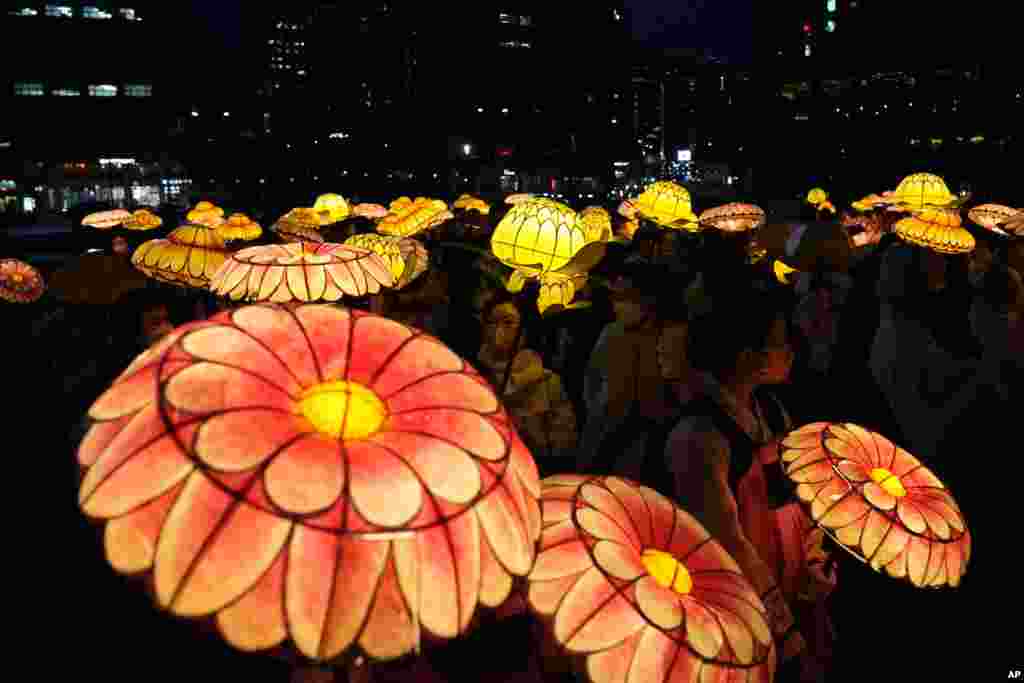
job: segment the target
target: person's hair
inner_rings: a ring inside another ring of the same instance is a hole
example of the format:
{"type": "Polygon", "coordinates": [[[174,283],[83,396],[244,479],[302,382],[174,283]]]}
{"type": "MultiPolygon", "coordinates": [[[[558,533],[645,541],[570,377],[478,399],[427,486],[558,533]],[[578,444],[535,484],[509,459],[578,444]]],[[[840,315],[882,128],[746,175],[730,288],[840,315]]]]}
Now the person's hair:
{"type": "Polygon", "coordinates": [[[705,371],[720,379],[727,377],[735,368],[741,353],[745,350],[760,350],[764,348],[773,326],[780,318],[785,320],[787,312],[785,303],[778,294],[748,288],[743,291],[735,291],[714,297],[712,310],[693,319],[689,327],[687,344],[689,361],[695,369],[705,371]]]}

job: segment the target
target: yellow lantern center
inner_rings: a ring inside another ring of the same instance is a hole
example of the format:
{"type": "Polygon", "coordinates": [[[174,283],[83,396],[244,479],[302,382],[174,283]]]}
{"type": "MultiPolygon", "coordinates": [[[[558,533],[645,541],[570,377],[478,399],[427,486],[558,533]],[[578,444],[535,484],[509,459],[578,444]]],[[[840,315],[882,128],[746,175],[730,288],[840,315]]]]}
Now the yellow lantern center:
{"type": "Polygon", "coordinates": [[[693,586],[692,578],[685,566],[669,553],[654,549],[647,549],[642,552],[641,560],[649,575],[660,585],[683,595],[689,594],[693,586]]]}
{"type": "Polygon", "coordinates": [[[298,411],[318,432],[331,438],[354,439],[365,439],[379,431],[386,417],[386,406],[373,391],[357,383],[344,381],[334,381],[315,385],[304,392],[298,403],[298,411]]]}
{"type": "Polygon", "coordinates": [[[888,470],[884,468],[875,468],[870,471],[870,477],[884,490],[891,495],[898,498],[902,497],[906,495],[906,491],[899,479],[888,470]]]}

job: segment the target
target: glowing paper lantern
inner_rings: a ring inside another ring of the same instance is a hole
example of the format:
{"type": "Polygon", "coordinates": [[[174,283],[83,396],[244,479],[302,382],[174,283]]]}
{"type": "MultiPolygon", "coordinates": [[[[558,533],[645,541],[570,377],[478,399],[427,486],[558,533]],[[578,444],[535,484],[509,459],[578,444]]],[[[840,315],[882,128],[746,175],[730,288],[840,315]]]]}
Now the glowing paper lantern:
{"type": "Polygon", "coordinates": [[[475,210],[484,215],[490,214],[490,206],[487,202],[468,194],[462,194],[453,204],[453,208],[467,211],[471,210],[475,210]]]}
{"type": "Polygon", "coordinates": [[[363,218],[374,219],[382,218],[389,213],[388,209],[379,204],[367,203],[361,203],[352,208],[352,214],[363,218]]]}
{"type": "Polygon", "coordinates": [[[85,216],[82,221],[83,226],[91,227],[101,229],[109,229],[121,225],[132,218],[132,214],[126,210],[120,209],[111,210],[92,213],[85,216]]]}
{"type": "Polygon", "coordinates": [[[514,205],[533,199],[535,195],[528,193],[518,193],[507,196],[505,200],[505,204],[514,205]]]}
{"type": "Polygon", "coordinates": [[[215,293],[233,300],[266,301],[277,303],[296,302],[337,301],[344,296],[359,297],[380,292],[382,287],[391,287],[394,279],[386,262],[378,255],[363,249],[338,244],[302,242],[285,244],[249,247],[232,254],[211,280],[210,289],[215,293]]]}
{"type": "Polygon", "coordinates": [[[689,514],[652,489],[619,478],[566,475],[547,478],[541,482],[542,533],[536,565],[528,578],[528,607],[544,620],[550,635],[567,654],[584,658],[587,677],[595,683],[624,683],[636,681],[672,681],[737,680],[768,683],[773,679],[776,656],[765,608],[734,560],[689,514]]]}
{"type": "Polygon", "coordinates": [[[765,223],[766,219],[765,212],[754,204],[730,203],[721,206],[706,210],[700,216],[699,220],[702,225],[712,227],[725,232],[743,232],[757,229],[765,223]]]}
{"type": "Polygon", "coordinates": [[[601,207],[596,206],[592,206],[584,209],[579,215],[581,221],[584,227],[586,237],[588,241],[601,241],[606,242],[610,240],[612,236],[611,217],[607,210],[601,207]]]}
{"type": "Polygon", "coordinates": [[[972,208],[968,213],[968,218],[979,226],[1002,236],[1006,236],[1009,234],[999,225],[1005,223],[1018,212],[1014,209],[1006,206],[995,204],[985,204],[972,208]]]}
{"type": "Polygon", "coordinates": [[[952,206],[960,200],[950,192],[944,180],[937,175],[926,173],[918,173],[909,176],[902,180],[892,195],[893,201],[910,210],[918,210],[930,207],[936,207],[940,208],[952,206]]]}
{"type": "Polygon", "coordinates": [[[654,222],[663,226],[694,231],[699,229],[697,222],[697,216],[693,214],[690,194],[685,188],[671,181],[659,181],[648,185],[640,196],[631,201],[640,217],[654,222]]]}
{"type": "Polygon", "coordinates": [[[564,204],[545,198],[533,198],[514,205],[501,220],[491,237],[491,248],[495,256],[507,266],[533,274],[560,269],[587,243],[585,231],[576,212],[564,204]]]}
{"type": "Polygon", "coordinates": [[[349,216],[350,212],[349,206],[347,202],[341,195],[329,193],[320,196],[316,199],[313,208],[318,214],[319,221],[321,226],[327,226],[340,222],[349,216]]]}
{"type": "Polygon", "coordinates": [[[805,202],[811,205],[817,207],[828,199],[828,196],[825,190],[821,188],[814,188],[808,192],[805,202]]]}
{"type": "Polygon", "coordinates": [[[478,606],[497,607],[509,596],[514,579],[530,572],[540,531],[538,469],[484,378],[439,341],[391,320],[329,305],[272,306],[255,304],[180,328],[135,360],[88,411],[94,423],[77,452],[84,475],[78,500],[83,513],[106,524],[104,542],[109,563],[121,573],[151,572],[158,607],[183,617],[214,617],[224,639],[237,649],[256,652],[290,641],[306,658],[326,662],[357,647],[368,657],[387,661],[417,649],[422,631],[442,640],[463,634],[478,606]]]}
{"type": "Polygon", "coordinates": [[[790,279],[791,275],[798,272],[797,270],[788,266],[781,261],[777,259],[773,261],[773,272],[778,282],[788,285],[793,283],[790,279]]]}
{"type": "Polygon", "coordinates": [[[45,284],[41,275],[36,269],[27,263],[16,259],[2,259],[0,263],[0,298],[13,303],[31,303],[39,299],[45,291],[45,284]]]}
{"type": "Polygon", "coordinates": [[[427,270],[429,263],[429,256],[425,247],[417,240],[409,238],[401,238],[375,234],[359,234],[348,238],[344,244],[367,250],[379,255],[389,267],[395,281],[394,288],[401,289],[416,279],[427,270]]]}
{"type": "Polygon", "coordinates": [[[163,222],[161,218],[150,211],[146,209],[139,209],[132,213],[131,217],[122,224],[123,228],[130,230],[142,231],[155,229],[161,226],[163,222]]]}
{"type": "Polygon", "coordinates": [[[1015,215],[1010,218],[1000,226],[1003,230],[1012,235],[1019,237],[1024,237],[1024,210],[1019,210],[1015,215]]]}
{"type": "Polygon", "coordinates": [[[540,285],[537,302],[539,312],[543,314],[550,307],[556,305],[567,307],[571,305],[577,292],[585,286],[588,278],[586,273],[574,274],[574,275],[555,272],[548,272],[540,274],[539,279],[540,285]]]}
{"type": "Polygon", "coordinates": [[[914,213],[913,215],[896,223],[895,230],[896,234],[909,243],[924,247],[941,254],[959,254],[972,252],[975,247],[974,237],[963,227],[957,210],[946,210],[933,208],[914,213]]]}
{"type": "Polygon", "coordinates": [[[836,212],[836,208],[830,201],[826,200],[817,205],[817,209],[820,211],[827,211],[834,215],[836,212]]]}
{"type": "Polygon", "coordinates": [[[441,224],[454,217],[444,202],[420,197],[415,202],[405,203],[400,200],[393,201],[390,213],[378,222],[377,229],[381,234],[403,237],[409,237],[427,230],[441,224]]]}
{"type": "Polygon", "coordinates": [[[797,486],[796,495],[808,508],[812,520],[841,545],[876,571],[884,571],[890,576],[907,580],[919,587],[957,586],[966,570],[971,550],[970,535],[964,518],[950,493],[936,477],[915,458],[880,435],[852,424],[813,423],[794,431],[784,439],[780,448],[785,473],[797,486]]]}
{"type": "Polygon", "coordinates": [[[149,277],[171,284],[205,289],[216,271],[224,262],[228,255],[224,242],[213,227],[186,224],[175,229],[164,239],[156,239],[145,242],[136,249],[131,260],[133,265],[149,277]]]}
{"type": "Polygon", "coordinates": [[[294,208],[282,216],[272,227],[273,230],[280,233],[294,234],[301,232],[317,231],[321,226],[319,213],[314,208],[294,208]]]}
{"type": "Polygon", "coordinates": [[[871,211],[877,208],[888,206],[894,203],[891,192],[887,192],[882,195],[872,194],[850,204],[855,210],[863,212],[871,211]]]}
{"type": "Polygon", "coordinates": [[[210,227],[216,227],[224,222],[224,210],[208,201],[200,201],[186,216],[187,222],[210,227]]]}
{"type": "Polygon", "coordinates": [[[226,222],[216,227],[216,231],[226,242],[238,240],[247,241],[256,239],[262,235],[262,230],[261,226],[242,213],[235,213],[228,217],[226,222]]]}

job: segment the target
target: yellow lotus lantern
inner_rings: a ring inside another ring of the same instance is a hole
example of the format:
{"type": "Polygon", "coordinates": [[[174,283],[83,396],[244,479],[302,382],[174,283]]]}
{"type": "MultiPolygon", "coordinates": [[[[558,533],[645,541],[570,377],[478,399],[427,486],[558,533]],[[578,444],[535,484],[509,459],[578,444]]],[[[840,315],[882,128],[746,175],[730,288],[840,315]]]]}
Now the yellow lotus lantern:
{"type": "Polygon", "coordinates": [[[612,232],[611,217],[608,211],[601,207],[595,206],[591,206],[584,209],[579,215],[580,219],[583,224],[586,236],[588,241],[599,241],[606,242],[610,240],[612,236],[612,232]]]}
{"type": "Polygon", "coordinates": [[[235,213],[228,217],[227,221],[223,224],[216,227],[216,231],[222,238],[226,242],[237,240],[247,241],[255,239],[261,236],[262,232],[262,227],[242,213],[235,213]]]}
{"type": "Polygon", "coordinates": [[[321,226],[327,226],[340,222],[349,216],[350,210],[348,203],[341,195],[330,193],[319,196],[314,203],[313,209],[317,211],[321,226]]]}
{"type": "Polygon", "coordinates": [[[828,199],[828,195],[824,189],[816,187],[809,191],[806,197],[806,202],[811,205],[817,207],[828,199]]]}
{"type": "Polygon", "coordinates": [[[166,283],[206,289],[215,273],[228,257],[224,241],[214,228],[201,225],[185,224],[170,233],[166,239],[156,239],[145,242],[136,249],[131,260],[133,265],[148,276],[166,283]]]}
{"type": "Polygon", "coordinates": [[[700,216],[700,223],[705,226],[712,227],[725,232],[743,232],[757,229],[765,223],[767,214],[757,205],[738,203],[730,203],[704,211],[700,216]]]}
{"type": "Polygon", "coordinates": [[[792,284],[790,277],[793,274],[799,272],[795,269],[790,267],[781,261],[777,259],[773,261],[773,272],[778,282],[782,284],[792,284]]]}
{"type": "Polygon", "coordinates": [[[376,228],[381,234],[402,237],[409,237],[441,224],[454,217],[444,201],[419,197],[414,201],[407,201],[404,197],[392,203],[390,213],[379,221],[376,228]]]}
{"type": "Polygon", "coordinates": [[[562,268],[587,242],[585,230],[576,212],[564,204],[545,198],[532,198],[514,205],[500,221],[491,238],[492,253],[503,263],[532,277],[541,273],[562,268]]]}
{"type": "Polygon", "coordinates": [[[937,208],[948,208],[956,205],[962,200],[950,192],[944,180],[939,176],[928,173],[915,173],[902,180],[892,195],[892,200],[905,209],[913,211],[932,207],[937,208]]]}
{"type": "Polygon", "coordinates": [[[481,199],[468,194],[463,194],[451,205],[455,209],[459,209],[467,211],[471,210],[475,210],[484,215],[490,214],[490,205],[481,199]]]}
{"type": "Polygon", "coordinates": [[[887,192],[882,195],[875,194],[871,194],[857,201],[851,203],[851,207],[860,212],[868,212],[880,207],[888,205],[893,203],[893,192],[887,192]]]}
{"type": "Polygon", "coordinates": [[[122,224],[122,227],[129,230],[142,231],[156,229],[162,225],[162,219],[147,209],[139,209],[132,213],[131,217],[122,224]]]}
{"type": "Polygon", "coordinates": [[[896,223],[895,231],[898,236],[908,242],[942,254],[961,254],[971,252],[975,247],[974,237],[962,227],[959,213],[955,210],[932,208],[916,212],[911,216],[896,223]]]}
{"type": "Polygon", "coordinates": [[[321,226],[319,213],[316,209],[303,207],[292,209],[279,219],[272,227],[273,230],[284,235],[299,235],[317,231],[321,226]]]}
{"type": "Polygon", "coordinates": [[[690,194],[685,188],[671,181],[657,181],[647,186],[642,194],[631,202],[640,217],[669,228],[696,231],[700,229],[697,217],[693,212],[690,194]]]}
{"type": "Polygon", "coordinates": [[[345,240],[344,245],[361,248],[379,255],[388,266],[394,278],[394,289],[402,289],[425,272],[429,264],[429,256],[424,246],[418,241],[414,239],[368,233],[354,235],[345,240]]]}
{"type": "Polygon", "coordinates": [[[1018,213],[1015,209],[1003,205],[993,204],[985,204],[972,208],[968,213],[968,218],[978,225],[990,231],[1003,236],[1009,235],[1001,226],[1008,221],[1018,213]]]}
{"type": "Polygon", "coordinates": [[[208,201],[200,201],[196,205],[186,216],[188,222],[194,224],[203,225],[209,227],[215,227],[224,222],[224,210],[208,201]]]}
{"type": "Polygon", "coordinates": [[[545,313],[550,307],[557,305],[568,308],[572,303],[575,296],[586,284],[588,277],[586,273],[568,274],[553,272],[540,274],[539,279],[540,285],[537,302],[538,309],[541,314],[545,313]]]}

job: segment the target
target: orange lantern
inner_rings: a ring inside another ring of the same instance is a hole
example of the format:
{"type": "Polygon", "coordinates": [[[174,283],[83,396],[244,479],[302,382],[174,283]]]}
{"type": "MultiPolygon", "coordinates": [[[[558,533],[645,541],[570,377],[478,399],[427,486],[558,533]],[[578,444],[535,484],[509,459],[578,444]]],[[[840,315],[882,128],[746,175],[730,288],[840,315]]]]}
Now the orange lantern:
{"type": "Polygon", "coordinates": [[[557,475],[541,481],[542,532],[537,561],[528,578],[528,607],[543,620],[548,635],[565,654],[583,659],[587,679],[596,682],[738,680],[771,683],[777,658],[765,606],[734,560],[691,515],[654,490],[620,478],[557,475]]]}
{"type": "Polygon", "coordinates": [[[186,224],[175,229],[164,239],[156,239],[145,242],[136,249],[131,260],[133,265],[148,276],[166,283],[205,289],[216,271],[224,262],[228,255],[224,242],[215,229],[201,225],[186,224]]]}
{"type": "Polygon", "coordinates": [[[985,204],[972,208],[968,213],[968,218],[979,226],[1002,236],[1007,236],[1008,233],[999,225],[1005,223],[1017,213],[1016,210],[1006,206],[995,204],[985,204]]]}
{"type": "Polygon", "coordinates": [[[452,208],[457,209],[461,209],[465,211],[474,210],[478,211],[481,215],[487,215],[490,211],[490,205],[482,200],[471,195],[467,194],[463,194],[453,203],[452,208]]]}
{"type": "Polygon", "coordinates": [[[224,210],[208,201],[200,201],[186,216],[187,222],[210,227],[216,227],[224,222],[224,210]]]}
{"type": "Polygon", "coordinates": [[[151,575],[158,607],[180,617],[215,617],[219,632],[230,645],[244,651],[266,650],[290,640],[300,655],[320,663],[336,659],[356,648],[373,660],[391,660],[418,649],[422,631],[437,639],[454,639],[466,631],[479,606],[498,607],[509,595],[514,581],[530,572],[540,531],[538,469],[488,384],[473,368],[437,340],[389,319],[327,305],[252,305],[181,327],[136,359],[88,411],[93,424],[77,450],[83,474],[78,501],[84,515],[105,523],[104,543],[108,560],[117,572],[151,575]]]}
{"type": "Polygon", "coordinates": [[[0,298],[13,303],[31,303],[39,299],[44,293],[46,288],[42,276],[34,267],[22,261],[15,259],[2,259],[0,263],[0,298]]]}
{"type": "Polygon", "coordinates": [[[914,212],[911,216],[896,223],[895,231],[904,241],[944,254],[959,254],[972,252],[975,247],[974,237],[962,227],[958,211],[944,209],[932,208],[914,212]]]}
{"type": "Polygon", "coordinates": [[[400,237],[409,237],[437,226],[452,218],[453,214],[448,209],[447,205],[441,201],[418,197],[414,203],[406,198],[401,198],[392,203],[390,213],[379,221],[377,225],[377,231],[382,234],[400,237]]]}
{"type": "Polygon", "coordinates": [[[853,424],[813,423],[791,433],[781,442],[781,457],[785,471],[796,485],[797,498],[808,507],[812,520],[843,547],[875,570],[906,580],[919,587],[957,586],[966,570],[971,550],[970,534],[965,520],[951,494],[935,476],[915,458],[880,435],[853,424]]]}
{"type": "Polygon", "coordinates": [[[142,231],[155,229],[161,226],[163,222],[161,218],[150,211],[146,209],[140,209],[132,213],[131,217],[122,224],[123,228],[130,230],[142,231]]]}
{"type": "Polygon", "coordinates": [[[387,216],[389,212],[388,209],[379,204],[367,203],[361,203],[352,208],[352,215],[370,219],[378,219],[387,216]]]}
{"type": "Polygon", "coordinates": [[[248,241],[256,239],[262,235],[262,230],[261,226],[242,213],[235,213],[228,217],[227,221],[216,228],[217,232],[226,242],[239,240],[248,241]]]}
{"type": "Polygon", "coordinates": [[[730,203],[721,206],[706,210],[700,216],[699,220],[702,225],[709,226],[725,232],[743,232],[757,229],[765,223],[766,219],[765,212],[754,204],[730,203]]]}
{"type": "Polygon", "coordinates": [[[304,242],[251,247],[233,253],[213,278],[209,288],[215,293],[235,300],[266,301],[277,303],[298,302],[337,301],[344,296],[359,297],[380,292],[382,287],[391,287],[394,281],[387,263],[377,255],[363,249],[335,244],[304,242]]]}
{"type": "Polygon", "coordinates": [[[126,210],[120,209],[111,210],[92,213],[85,216],[82,221],[82,225],[99,229],[109,229],[121,225],[132,218],[132,214],[126,210]]]}

